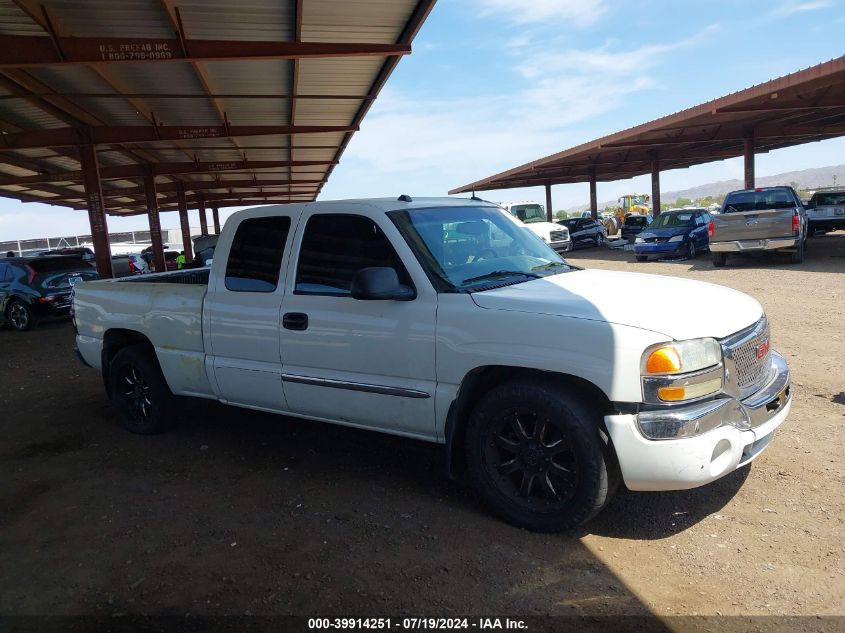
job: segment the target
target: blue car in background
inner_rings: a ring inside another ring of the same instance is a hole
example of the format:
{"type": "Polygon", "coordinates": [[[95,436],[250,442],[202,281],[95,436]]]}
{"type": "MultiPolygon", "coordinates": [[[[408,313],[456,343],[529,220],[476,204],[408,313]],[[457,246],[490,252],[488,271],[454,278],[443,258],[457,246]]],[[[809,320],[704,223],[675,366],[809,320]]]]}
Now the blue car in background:
{"type": "Polygon", "coordinates": [[[673,209],[662,213],[636,237],[634,245],[635,258],[639,262],[647,261],[649,257],[658,258],[675,258],[684,257],[693,258],[709,247],[708,225],[711,217],[706,209],[696,208],[687,208],[683,209],[673,209]]]}

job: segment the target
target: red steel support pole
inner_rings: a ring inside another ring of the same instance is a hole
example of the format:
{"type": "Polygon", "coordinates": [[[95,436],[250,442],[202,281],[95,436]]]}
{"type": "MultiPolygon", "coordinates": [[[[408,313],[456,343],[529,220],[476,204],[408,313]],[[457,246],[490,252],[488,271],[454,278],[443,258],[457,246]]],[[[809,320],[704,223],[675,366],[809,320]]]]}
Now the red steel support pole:
{"type": "Polygon", "coordinates": [[[590,174],[589,188],[590,192],[590,206],[591,216],[595,221],[598,217],[597,187],[595,171],[593,170],[590,174]]]}
{"type": "Polygon", "coordinates": [[[748,134],[744,140],[744,171],[745,189],[753,189],[755,186],[755,144],[753,134],[748,134]]]}
{"type": "Polygon", "coordinates": [[[653,217],[656,218],[660,215],[661,206],[660,191],[660,162],[658,158],[654,157],[651,162],[652,201],[653,217]]]}
{"type": "Polygon", "coordinates": [[[144,177],[144,184],[150,228],[150,237],[152,245],[153,263],[154,267],[157,272],[162,272],[166,271],[166,267],[162,237],[159,211],[156,193],[155,178],[151,175],[144,177]]]}
{"type": "Polygon", "coordinates": [[[187,203],[185,195],[184,186],[180,183],[177,190],[177,194],[181,229],[183,245],[183,249],[187,262],[193,261],[192,243],[191,239],[188,215],[187,203]]]}
{"type": "Polygon", "coordinates": [[[547,182],[545,185],[546,209],[547,222],[553,222],[552,200],[551,187],[551,183],[547,182]]]}
{"type": "Polygon", "coordinates": [[[212,206],[212,212],[214,228],[214,232],[219,235],[221,231],[220,225],[219,214],[219,210],[218,206],[212,206]]]}
{"type": "Polygon", "coordinates": [[[205,200],[201,194],[198,198],[198,207],[201,232],[202,235],[208,235],[208,227],[206,211],[205,200]]]}
{"type": "Polygon", "coordinates": [[[110,246],[105,211],[105,207],[100,178],[96,151],[93,145],[81,145],[79,149],[88,212],[97,270],[101,278],[109,278],[113,277],[110,246]]]}

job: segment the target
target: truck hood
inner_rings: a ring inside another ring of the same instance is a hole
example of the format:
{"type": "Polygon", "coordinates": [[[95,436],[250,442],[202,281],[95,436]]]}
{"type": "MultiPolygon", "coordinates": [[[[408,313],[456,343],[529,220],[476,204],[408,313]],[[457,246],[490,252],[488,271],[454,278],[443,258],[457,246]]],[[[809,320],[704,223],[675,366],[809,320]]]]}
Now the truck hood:
{"type": "Polygon", "coordinates": [[[567,227],[555,223],[547,222],[533,222],[531,223],[524,223],[523,226],[524,226],[539,236],[548,239],[552,231],[568,231],[567,227]]]}
{"type": "Polygon", "coordinates": [[[473,293],[471,298],[482,308],[604,321],[654,331],[677,340],[705,337],[723,338],[755,323],[764,314],[761,305],[750,296],[723,286],[673,277],[635,273],[594,270],[579,270],[529,281],[502,288],[473,293]]]}

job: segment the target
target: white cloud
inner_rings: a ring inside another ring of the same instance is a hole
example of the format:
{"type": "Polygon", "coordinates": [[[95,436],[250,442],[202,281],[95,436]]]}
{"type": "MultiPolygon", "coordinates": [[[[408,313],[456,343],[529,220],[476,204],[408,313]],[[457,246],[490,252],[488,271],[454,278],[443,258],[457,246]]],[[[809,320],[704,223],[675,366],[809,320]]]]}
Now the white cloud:
{"type": "MultiPolygon", "coordinates": [[[[408,174],[409,186],[416,191],[422,181],[445,183],[455,186],[558,151],[562,148],[584,141],[584,124],[608,111],[624,107],[627,97],[656,86],[651,70],[673,51],[696,42],[717,27],[709,27],[685,40],[625,49],[616,44],[585,50],[570,49],[538,53],[533,50],[514,49],[515,66],[509,70],[527,81],[503,81],[503,85],[522,86],[505,92],[495,85],[481,93],[456,99],[421,99],[399,94],[388,88],[382,94],[347,150],[347,157],[357,159],[370,167],[372,173],[408,174]]],[[[345,179],[343,167],[333,175],[338,185],[345,179]]],[[[361,170],[353,181],[367,180],[367,170],[361,170]]]]}
{"type": "Polygon", "coordinates": [[[571,23],[582,28],[595,23],[606,11],[604,0],[477,0],[482,16],[501,15],[515,24],[520,25],[539,23],[543,23],[553,20],[565,23],[571,23]]]}
{"type": "Polygon", "coordinates": [[[775,17],[786,17],[801,13],[805,13],[830,7],[834,4],[833,0],[784,0],[769,13],[775,17]]]}

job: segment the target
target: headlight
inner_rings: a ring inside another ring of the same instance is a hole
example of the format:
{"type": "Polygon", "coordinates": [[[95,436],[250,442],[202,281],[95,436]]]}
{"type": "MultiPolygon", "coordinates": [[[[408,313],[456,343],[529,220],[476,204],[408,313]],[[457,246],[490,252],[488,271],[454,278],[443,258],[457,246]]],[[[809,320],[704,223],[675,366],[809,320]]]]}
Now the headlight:
{"type": "Polygon", "coordinates": [[[635,243],[644,243],[644,239],[640,237],[636,237],[635,239],[635,243]]]}
{"type": "Polygon", "coordinates": [[[669,343],[651,347],[643,355],[641,367],[643,389],[645,402],[658,403],[678,402],[693,400],[717,393],[722,390],[724,374],[721,347],[715,339],[707,338],[669,343]]]}
{"type": "Polygon", "coordinates": [[[676,235],[667,240],[670,242],[681,242],[685,239],[683,235],[676,235]]]}

